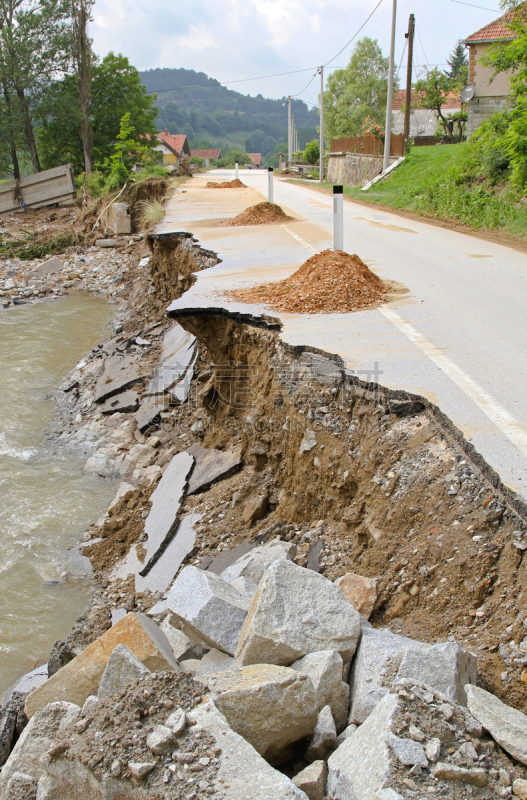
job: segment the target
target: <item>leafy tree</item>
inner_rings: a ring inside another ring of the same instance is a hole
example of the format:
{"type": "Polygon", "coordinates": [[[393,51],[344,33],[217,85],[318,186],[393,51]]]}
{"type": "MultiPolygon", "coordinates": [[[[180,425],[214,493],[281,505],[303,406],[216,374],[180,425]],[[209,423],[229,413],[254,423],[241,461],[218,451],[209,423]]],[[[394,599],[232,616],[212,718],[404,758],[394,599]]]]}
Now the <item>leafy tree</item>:
{"type": "Polygon", "coordinates": [[[275,148],[276,144],[276,139],[270,136],[266,136],[261,147],[260,151],[250,151],[253,152],[261,152],[262,156],[265,156],[275,148]]]}
{"type": "Polygon", "coordinates": [[[30,155],[34,172],[40,171],[41,167],[34,132],[33,105],[36,98],[53,75],[66,70],[69,53],[66,18],[68,11],[66,0],[0,0],[0,73],[4,102],[4,111],[7,118],[11,157],[15,173],[19,173],[16,149],[16,124],[21,125],[30,155]]]}
{"type": "Polygon", "coordinates": [[[222,167],[233,167],[237,161],[240,165],[251,162],[250,161],[248,154],[236,149],[233,149],[226,152],[224,158],[219,161],[218,165],[222,167]]]}
{"type": "Polygon", "coordinates": [[[251,134],[250,141],[251,152],[258,153],[263,153],[262,149],[266,138],[266,134],[261,130],[257,129],[251,134]]]}
{"type": "Polygon", "coordinates": [[[514,35],[513,39],[493,45],[482,58],[482,62],[494,69],[494,75],[503,72],[510,72],[510,110],[508,127],[503,137],[506,152],[510,161],[512,181],[520,188],[527,186],[527,103],[526,99],[527,91],[527,8],[525,3],[508,2],[503,3],[503,7],[510,9],[511,13],[506,23],[514,35]]]}
{"type": "Polygon", "coordinates": [[[465,46],[462,40],[458,40],[451,54],[447,59],[447,63],[451,69],[445,73],[450,80],[453,86],[459,85],[464,86],[468,81],[468,59],[465,46]]]}
{"type": "Polygon", "coordinates": [[[416,91],[420,97],[419,103],[421,107],[431,109],[435,111],[441,124],[446,139],[452,143],[457,139],[454,133],[454,124],[451,118],[444,115],[442,109],[447,101],[447,96],[452,88],[450,80],[446,74],[436,67],[426,73],[426,77],[416,82],[415,87],[416,91]]]}
{"type": "MultiPolygon", "coordinates": [[[[93,164],[101,166],[111,155],[120,130],[121,120],[128,112],[137,138],[155,134],[154,120],[156,115],[153,97],[147,94],[137,71],[122,54],[109,53],[93,70],[90,98],[90,122],[93,133],[93,164]]],[[[44,167],[51,167],[70,160],[77,171],[84,171],[84,152],[81,128],[82,115],[75,77],[70,75],[51,85],[40,107],[41,124],[38,135],[44,167]]]]}
{"type": "Polygon", "coordinates": [[[306,145],[306,147],[303,156],[305,160],[308,164],[315,164],[319,162],[320,154],[320,146],[319,141],[315,139],[306,145]]]}
{"type": "Polygon", "coordinates": [[[364,36],[355,46],[348,66],[342,70],[336,70],[328,79],[324,97],[325,128],[328,138],[336,138],[360,134],[365,117],[383,117],[386,110],[389,59],[384,57],[377,41],[364,36]]]}
{"type": "Polygon", "coordinates": [[[143,144],[133,137],[135,129],[131,122],[131,117],[130,113],[126,113],[122,118],[120,122],[120,129],[115,142],[112,155],[105,161],[104,169],[108,174],[108,180],[107,185],[108,189],[113,189],[124,185],[130,177],[132,169],[145,157],[149,150],[149,147],[143,144]]]}

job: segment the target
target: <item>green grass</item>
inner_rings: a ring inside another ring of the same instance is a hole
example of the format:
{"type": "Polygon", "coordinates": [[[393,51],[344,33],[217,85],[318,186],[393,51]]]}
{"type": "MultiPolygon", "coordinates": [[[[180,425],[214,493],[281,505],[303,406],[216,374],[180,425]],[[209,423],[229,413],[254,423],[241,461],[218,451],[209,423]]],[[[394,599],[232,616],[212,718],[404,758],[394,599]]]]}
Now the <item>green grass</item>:
{"type": "Polygon", "coordinates": [[[30,240],[26,243],[15,242],[12,244],[2,244],[0,241],[0,258],[3,259],[13,257],[17,257],[23,260],[31,260],[45,257],[61,253],[67,248],[78,244],[82,244],[84,238],[73,231],[69,232],[63,232],[53,235],[36,237],[30,240]]]}
{"type": "MultiPolygon", "coordinates": [[[[397,210],[418,213],[430,218],[462,224],[474,230],[498,231],[510,237],[519,238],[527,236],[527,207],[521,202],[522,196],[507,182],[496,185],[486,182],[481,175],[475,177],[469,163],[469,145],[463,143],[456,145],[441,145],[413,148],[404,161],[392,174],[365,192],[358,188],[344,187],[344,192],[348,197],[373,205],[377,204],[397,210]]],[[[331,184],[324,184],[327,190],[331,192],[331,184]]]]}

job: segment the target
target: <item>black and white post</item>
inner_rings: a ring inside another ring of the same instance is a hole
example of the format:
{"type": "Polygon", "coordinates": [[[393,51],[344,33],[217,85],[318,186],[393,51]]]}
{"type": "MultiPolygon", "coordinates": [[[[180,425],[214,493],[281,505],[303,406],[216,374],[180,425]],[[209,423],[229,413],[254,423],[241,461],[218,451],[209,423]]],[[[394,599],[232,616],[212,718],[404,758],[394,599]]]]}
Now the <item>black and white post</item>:
{"type": "Polygon", "coordinates": [[[238,179],[238,162],[235,162],[235,179],[238,179]]]}
{"type": "Polygon", "coordinates": [[[268,171],[268,202],[273,205],[274,201],[274,186],[273,182],[274,174],[274,168],[269,166],[268,171]]]}
{"type": "Polygon", "coordinates": [[[334,252],[343,250],[343,185],[333,185],[333,225],[334,237],[333,248],[334,252]]]}

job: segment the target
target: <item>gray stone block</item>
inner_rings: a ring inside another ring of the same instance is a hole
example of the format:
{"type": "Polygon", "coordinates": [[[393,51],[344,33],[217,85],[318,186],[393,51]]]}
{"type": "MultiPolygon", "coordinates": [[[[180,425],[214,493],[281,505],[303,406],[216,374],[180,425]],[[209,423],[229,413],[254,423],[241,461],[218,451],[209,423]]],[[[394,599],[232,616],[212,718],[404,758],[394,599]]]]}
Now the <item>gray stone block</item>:
{"type": "Polygon", "coordinates": [[[100,682],[97,695],[101,701],[113,695],[123,692],[126,688],[134,682],[151,674],[150,672],[127,646],[123,644],[119,644],[114,649],[108,660],[100,682]]]}
{"type": "Polygon", "coordinates": [[[467,700],[464,688],[466,684],[476,684],[477,678],[477,656],[463,649],[456,643],[441,643],[432,645],[422,644],[417,648],[407,649],[400,665],[396,680],[419,681],[442,693],[453,703],[459,703],[466,707],[467,700]]]}
{"type": "Polygon", "coordinates": [[[337,734],[333,717],[329,706],[325,706],[319,713],[316,726],[305,753],[305,757],[308,762],[313,762],[319,760],[323,760],[333,751],[337,749],[337,734]]]}
{"type": "Polygon", "coordinates": [[[312,681],[317,697],[319,711],[327,705],[331,710],[338,734],[346,727],[348,718],[350,690],[349,685],[342,680],[343,672],[343,661],[339,653],[335,651],[320,651],[306,656],[292,664],[291,668],[308,676],[312,681]]]}
{"type": "Polygon", "coordinates": [[[139,403],[137,392],[133,391],[127,391],[114,395],[106,400],[102,405],[101,410],[103,414],[108,415],[119,412],[120,413],[127,413],[137,411],[139,403]]]}
{"type": "Polygon", "coordinates": [[[251,603],[248,616],[243,626],[235,658],[239,666],[261,663],[277,664],[287,666],[307,654],[323,650],[337,650],[345,662],[349,661],[355,652],[360,634],[360,616],[345,599],[340,589],[321,575],[298,566],[290,561],[275,561],[266,572],[251,603]]]}
{"type": "Polygon", "coordinates": [[[220,577],[192,566],[184,568],[176,580],[167,598],[167,605],[178,621],[182,623],[183,631],[187,627],[212,647],[223,651],[230,655],[234,655],[242,626],[246,616],[249,604],[247,599],[220,577]]]}
{"type": "Polygon", "coordinates": [[[490,734],[497,743],[508,753],[523,764],[527,764],[527,716],[521,712],[505,704],[493,695],[478,687],[468,684],[465,688],[467,699],[467,705],[470,713],[490,734]]]}
{"type": "Polygon", "coordinates": [[[239,578],[244,578],[250,581],[257,586],[265,573],[271,565],[276,561],[292,561],[296,553],[296,546],[289,542],[278,540],[262,545],[241,557],[234,563],[221,573],[221,577],[225,580],[231,583],[239,578]]]}
{"type": "Polygon", "coordinates": [[[166,545],[161,554],[144,577],[139,574],[136,575],[136,591],[141,592],[147,589],[153,592],[165,592],[174,579],[183,561],[195,546],[196,536],[195,526],[201,518],[201,514],[189,514],[180,521],[173,536],[166,545]]]}
{"type": "Polygon", "coordinates": [[[109,398],[131,388],[142,380],[146,375],[147,368],[141,362],[134,358],[120,355],[115,355],[107,358],[104,363],[103,371],[96,384],[94,392],[94,401],[97,403],[102,403],[109,398]]]}

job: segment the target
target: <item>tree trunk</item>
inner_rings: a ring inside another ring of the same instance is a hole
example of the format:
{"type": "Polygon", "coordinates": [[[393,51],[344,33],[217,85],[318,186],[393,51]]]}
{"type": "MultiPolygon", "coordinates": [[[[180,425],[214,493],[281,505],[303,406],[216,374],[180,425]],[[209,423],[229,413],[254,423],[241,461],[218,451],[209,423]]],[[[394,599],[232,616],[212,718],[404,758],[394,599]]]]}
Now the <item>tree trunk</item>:
{"type": "Polygon", "coordinates": [[[10,94],[5,80],[2,81],[4,99],[5,101],[7,115],[9,122],[9,141],[11,158],[13,166],[13,176],[15,180],[20,180],[20,171],[16,148],[14,135],[12,115],[12,107],[10,94]]]}
{"type": "Polygon", "coordinates": [[[37,173],[41,171],[41,167],[39,159],[38,152],[34,135],[32,122],[26,97],[25,98],[24,88],[16,86],[16,90],[22,111],[24,120],[24,127],[26,139],[32,162],[33,168],[33,172],[37,173]]]}
{"type": "Polygon", "coordinates": [[[441,111],[441,107],[439,105],[437,111],[439,117],[442,123],[445,133],[452,144],[454,142],[454,138],[450,127],[447,119],[443,115],[441,111]]]}
{"type": "Polygon", "coordinates": [[[77,82],[79,94],[81,111],[81,135],[83,147],[85,172],[89,175],[92,171],[92,133],[89,116],[90,112],[90,94],[92,77],[91,62],[91,49],[87,31],[87,27],[89,16],[86,6],[86,0],[79,0],[73,3],[74,31],[74,52],[77,68],[77,82]]]}

